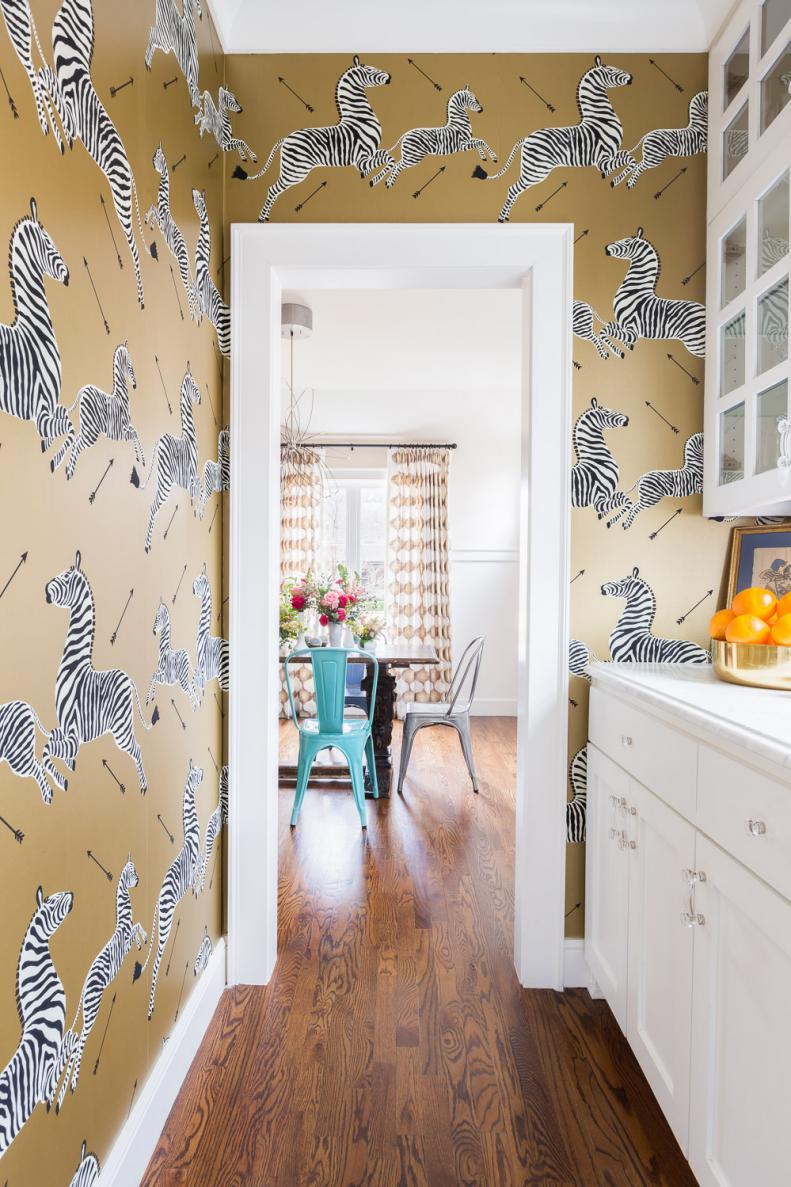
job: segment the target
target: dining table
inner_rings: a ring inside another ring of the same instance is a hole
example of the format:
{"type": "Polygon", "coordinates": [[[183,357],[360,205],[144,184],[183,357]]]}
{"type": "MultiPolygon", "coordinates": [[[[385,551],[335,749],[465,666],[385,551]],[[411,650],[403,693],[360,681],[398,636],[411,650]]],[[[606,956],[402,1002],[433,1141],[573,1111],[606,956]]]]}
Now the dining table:
{"type": "MultiPolygon", "coordinates": [[[[440,659],[432,643],[409,643],[393,644],[381,642],[376,648],[373,660],[353,649],[349,650],[348,663],[359,663],[366,667],[362,687],[369,713],[374,661],[379,670],[372,725],[372,734],[379,795],[386,797],[390,795],[393,773],[392,752],[391,748],[396,704],[396,684],[398,670],[412,667],[419,668],[438,665],[440,659]]],[[[345,760],[332,761],[333,752],[329,761],[313,763],[309,786],[322,786],[339,783],[351,787],[345,760]]],[[[280,762],[279,767],[279,782],[281,786],[295,786],[297,771],[296,763],[280,762]]],[[[304,655],[281,657],[281,664],[305,665],[309,662],[304,655]]],[[[371,793],[369,779],[366,774],[366,796],[370,799],[371,793]]]]}

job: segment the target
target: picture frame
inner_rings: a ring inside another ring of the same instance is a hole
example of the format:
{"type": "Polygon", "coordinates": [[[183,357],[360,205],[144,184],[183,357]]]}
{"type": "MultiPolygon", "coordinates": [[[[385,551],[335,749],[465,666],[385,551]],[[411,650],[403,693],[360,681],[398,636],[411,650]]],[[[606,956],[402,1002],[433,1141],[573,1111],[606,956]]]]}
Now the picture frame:
{"type": "Polygon", "coordinates": [[[753,586],[767,587],[779,598],[791,591],[791,523],[745,528],[734,527],[732,535],[727,593],[727,606],[731,604],[737,592],[753,586]]]}

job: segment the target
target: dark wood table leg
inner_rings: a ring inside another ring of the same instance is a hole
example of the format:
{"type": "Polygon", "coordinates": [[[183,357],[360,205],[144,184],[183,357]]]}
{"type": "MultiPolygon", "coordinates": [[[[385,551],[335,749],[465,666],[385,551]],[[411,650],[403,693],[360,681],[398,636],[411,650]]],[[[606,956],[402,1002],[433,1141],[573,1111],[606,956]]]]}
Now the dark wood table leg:
{"type": "MultiPolygon", "coordinates": [[[[391,747],[396,698],[396,678],[387,666],[380,664],[372,731],[378,785],[380,796],[386,797],[390,795],[393,769],[391,751],[391,747]]],[[[367,697],[370,693],[372,677],[372,668],[368,667],[361,686],[367,697]]]]}

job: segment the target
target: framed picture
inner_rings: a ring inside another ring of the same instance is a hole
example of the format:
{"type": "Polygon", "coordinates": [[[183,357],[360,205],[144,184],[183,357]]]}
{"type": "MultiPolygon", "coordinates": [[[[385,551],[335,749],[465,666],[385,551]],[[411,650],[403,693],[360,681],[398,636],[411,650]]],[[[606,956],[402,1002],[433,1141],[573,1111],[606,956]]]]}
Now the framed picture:
{"type": "Polygon", "coordinates": [[[768,588],[779,598],[791,591],[791,523],[783,525],[733,529],[727,599],[729,606],[737,592],[753,586],[768,588]]]}

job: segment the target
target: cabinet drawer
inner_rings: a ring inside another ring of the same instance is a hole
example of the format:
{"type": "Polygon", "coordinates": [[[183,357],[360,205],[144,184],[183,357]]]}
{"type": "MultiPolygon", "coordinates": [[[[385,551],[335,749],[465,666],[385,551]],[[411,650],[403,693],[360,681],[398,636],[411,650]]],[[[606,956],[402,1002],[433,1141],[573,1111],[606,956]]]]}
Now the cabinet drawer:
{"type": "Polygon", "coordinates": [[[697,823],[700,830],[751,869],[786,898],[791,900],[791,784],[780,782],[728,756],[706,746],[701,746],[699,761],[698,808],[697,823]]]}
{"type": "Polygon", "coordinates": [[[692,738],[648,714],[594,687],[590,693],[589,736],[591,741],[615,762],[686,818],[694,821],[695,815],[698,745],[692,738]]]}

